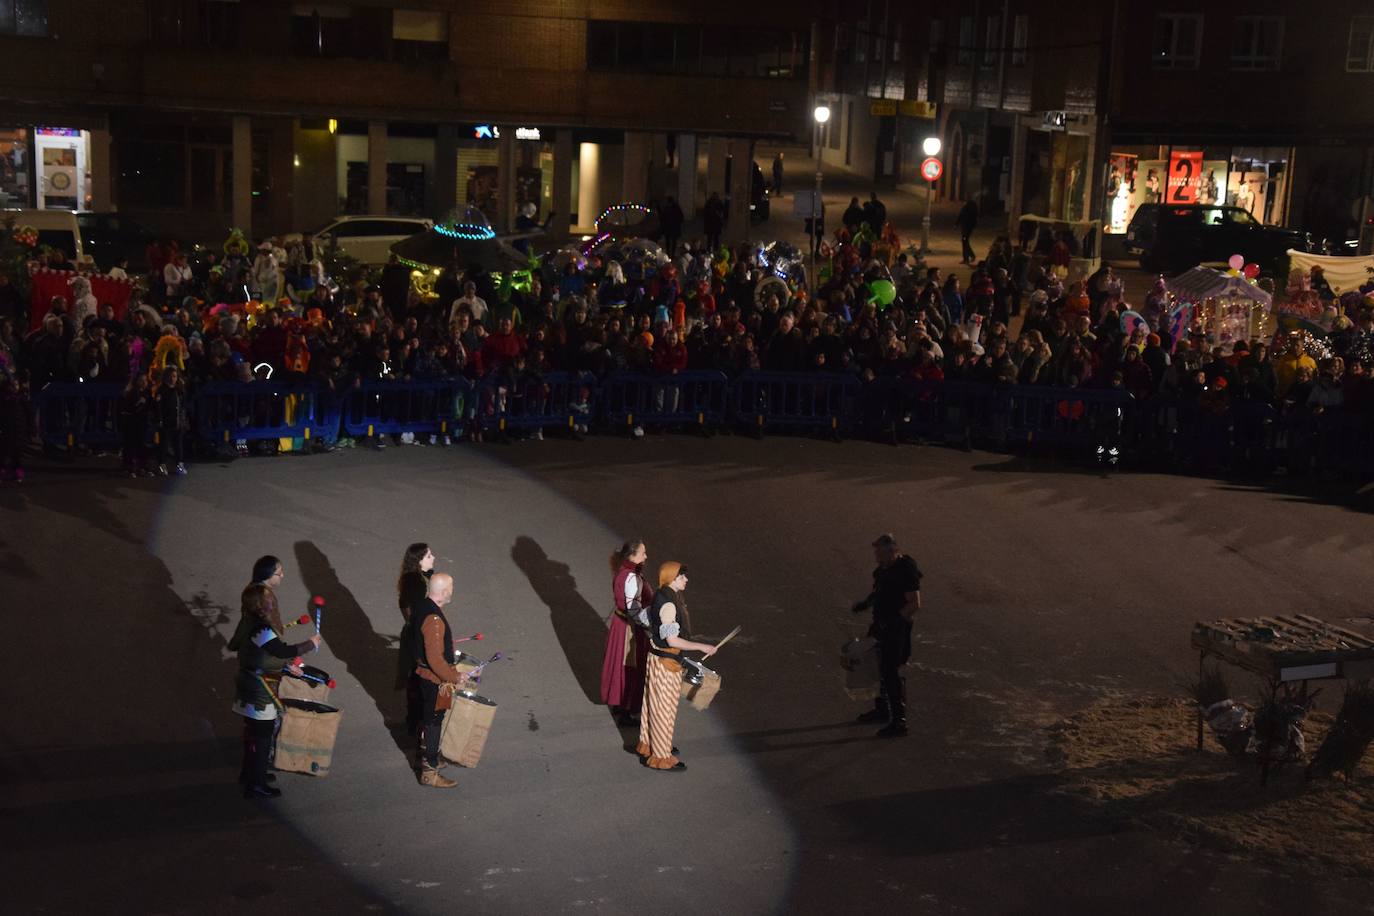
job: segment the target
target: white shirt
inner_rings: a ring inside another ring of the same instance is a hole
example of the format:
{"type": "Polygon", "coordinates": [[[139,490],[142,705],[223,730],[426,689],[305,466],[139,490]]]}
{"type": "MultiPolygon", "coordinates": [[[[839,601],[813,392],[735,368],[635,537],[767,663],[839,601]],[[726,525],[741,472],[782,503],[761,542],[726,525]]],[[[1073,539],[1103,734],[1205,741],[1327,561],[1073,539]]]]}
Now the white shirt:
{"type": "Polygon", "coordinates": [[[485,323],[485,319],[489,309],[484,300],[474,294],[472,297],[463,297],[456,300],[452,303],[448,322],[452,324],[456,319],[460,309],[464,305],[468,306],[474,321],[485,323]]]}

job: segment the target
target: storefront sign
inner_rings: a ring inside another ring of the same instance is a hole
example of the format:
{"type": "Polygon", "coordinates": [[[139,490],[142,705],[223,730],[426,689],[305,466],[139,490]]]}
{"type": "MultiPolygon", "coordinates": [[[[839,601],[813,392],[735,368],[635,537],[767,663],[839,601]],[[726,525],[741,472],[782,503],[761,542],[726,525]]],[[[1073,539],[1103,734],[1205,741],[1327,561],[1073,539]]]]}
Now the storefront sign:
{"type": "Polygon", "coordinates": [[[475,139],[500,139],[500,134],[499,127],[492,125],[476,125],[473,132],[475,139]]]}
{"type": "Polygon", "coordinates": [[[1198,188],[1202,173],[1202,163],[1203,153],[1199,151],[1187,151],[1173,150],[1170,157],[1165,203],[1191,204],[1198,202],[1198,188]]]}
{"type": "Polygon", "coordinates": [[[897,102],[894,100],[870,100],[870,114],[873,116],[895,116],[897,113],[897,102]]]}
{"type": "Polygon", "coordinates": [[[898,103],[899,114],[906,117],[935,118],[935,105],[929,101],[911,100],[904,100],[898,103]]]}
{"type": "Polygon", "coordinates": [[[1068,117],[1067,112],[1060,110],[1042,112],[1042,118],[1041,129],[1045,131],[1064,131],[1067,129],[1068,117]]]}
{"type": "Polygon", "coordinates": [[[539,128],[535,127],[517,127],[515,133],[515,139],[525,141],[537,141],[541,140],[541,132],[539,128]]]}

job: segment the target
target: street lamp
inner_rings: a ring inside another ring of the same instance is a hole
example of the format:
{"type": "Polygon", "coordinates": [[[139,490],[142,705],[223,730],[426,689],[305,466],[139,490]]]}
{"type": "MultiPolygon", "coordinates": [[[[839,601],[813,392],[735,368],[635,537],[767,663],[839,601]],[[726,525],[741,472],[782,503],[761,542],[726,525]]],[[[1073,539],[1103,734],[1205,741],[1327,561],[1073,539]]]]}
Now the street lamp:
{"type": "Polygon", "coordinates": [[[816,165],[815,184],[811,206],[811,233],[812,237],[809,281],[810,295],[814,298],[817,283],[816,262],[816,255],[819,244],[819,214],[823,208],[821,200],[822,190],[822,165],[821,126],[828,122],[831,114],[830,108],[824,104],[816,104],[813,113],[815,126],[814,133],[814,151],[816,165]]]}
{"type": "MultiPolygon", "coordinates": [[[[928,254],[930,250],[929,240],[932,221],[932,203],[934,179],[928,178],[925,213],[922,222],[922,242],[920,251],[922,255],[928,254]]],[[[942,145],[940,138],[933,136],[924,138],[922,145],[922,149],[925,155],[930,159],[937,157],[941,151],[942,145]]]]}

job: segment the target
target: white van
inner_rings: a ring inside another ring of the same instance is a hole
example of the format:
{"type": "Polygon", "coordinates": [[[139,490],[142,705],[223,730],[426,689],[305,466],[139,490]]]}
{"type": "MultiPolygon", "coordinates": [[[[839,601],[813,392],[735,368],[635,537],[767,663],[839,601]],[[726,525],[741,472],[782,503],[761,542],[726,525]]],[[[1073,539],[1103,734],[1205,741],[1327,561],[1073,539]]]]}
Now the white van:
{"type": "Polygon", "coordinates": [[[385,265],[389,260],[391,245],[432,228],[432,220],[409,217],[376,216],[341,216],[312,233],[317,242],[327,246],[336,245],[339,251],[369,266],[385,265]]]}
{"type": "Polygon", "coordinates": [[[76,213],[66,210],[21,209],[0,211],[0,220],[14,219],[14,228],[30,226],[37,230],[39,247],[46,246],[63,251],[72,262],[76,263],[84,260],[86,254],[76,213]]]}

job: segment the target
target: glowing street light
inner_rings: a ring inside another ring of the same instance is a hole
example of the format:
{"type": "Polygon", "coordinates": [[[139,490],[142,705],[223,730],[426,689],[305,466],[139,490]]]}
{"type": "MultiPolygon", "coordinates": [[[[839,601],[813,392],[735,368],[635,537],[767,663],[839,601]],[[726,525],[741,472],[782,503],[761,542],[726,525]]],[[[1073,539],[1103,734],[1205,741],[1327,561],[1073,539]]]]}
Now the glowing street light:
{"type": "Polygon", "coordinates": [[[939,137],[928,137],[923,140],[922,147],[923,153],[928,157],[933,157],[938,156],[942,148],[942,144],[939,137]]]}

